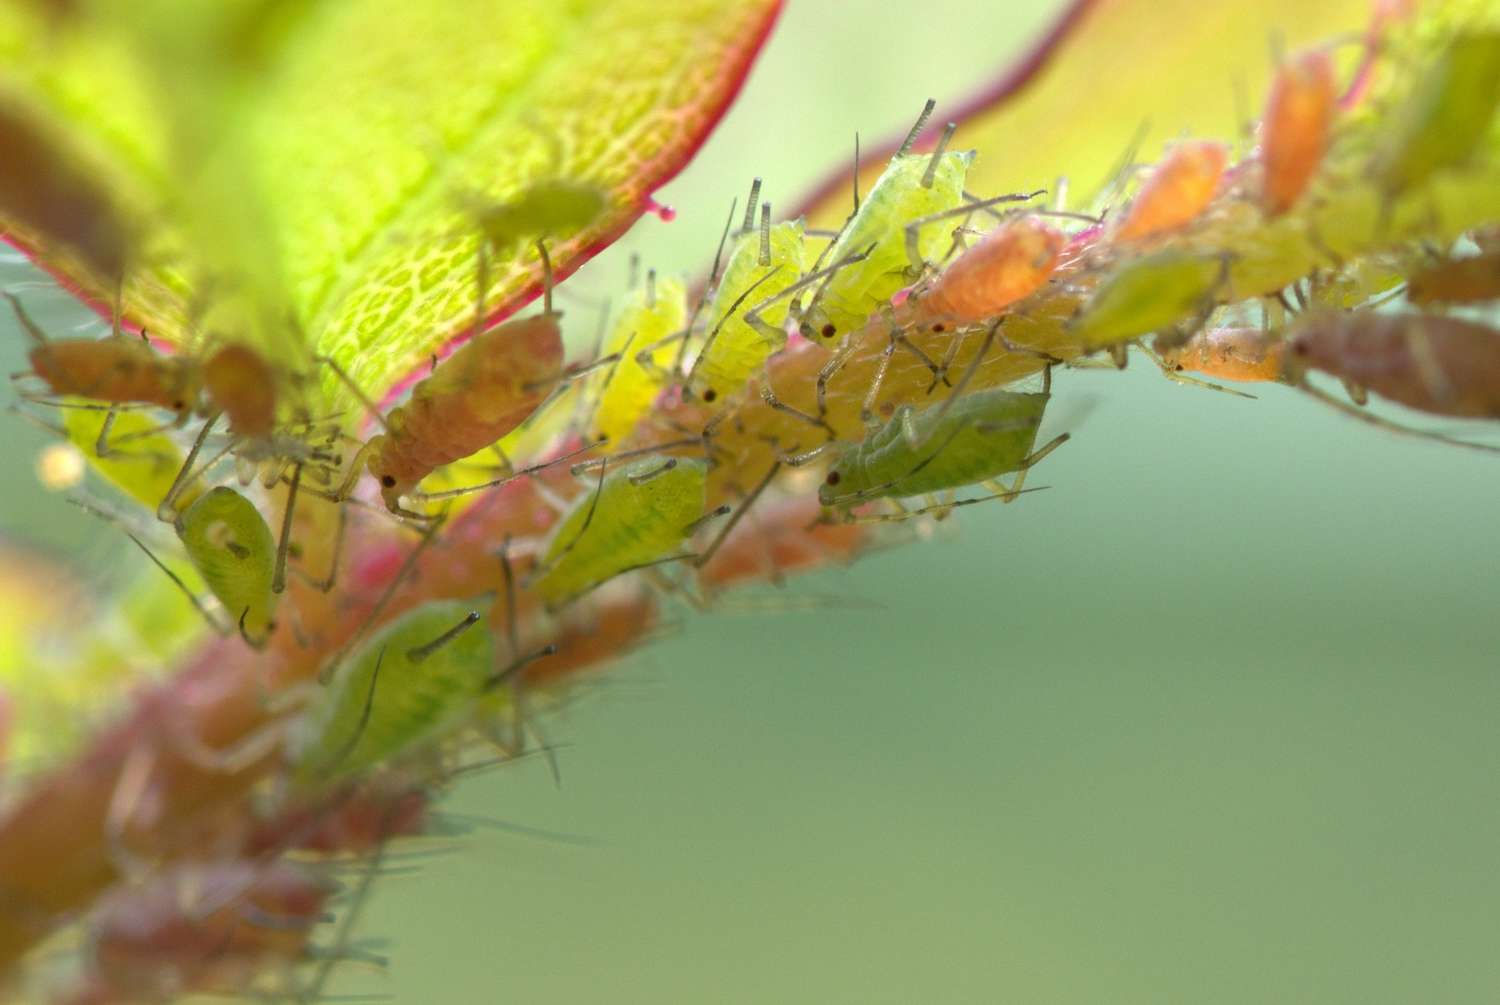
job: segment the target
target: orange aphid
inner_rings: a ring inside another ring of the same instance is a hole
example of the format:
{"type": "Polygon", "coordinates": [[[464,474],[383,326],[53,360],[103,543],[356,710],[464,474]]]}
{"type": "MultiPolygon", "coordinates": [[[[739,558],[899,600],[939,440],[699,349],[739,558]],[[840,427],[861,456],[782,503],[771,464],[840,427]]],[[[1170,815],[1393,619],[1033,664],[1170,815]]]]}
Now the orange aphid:
{"type": "Polygon", "coordinates": [[[387,431],[369,440],[368,470],[379,480],[386,507],[397,511],[400,499],[435,469],[471,455],[497,441],[527,418],[550,392],[562,376],[563,340],[554,314],[544,314],[503,324],[471,339],[414,388],[410,400],[387,415],[387,431]]]}
{"type": "Polygon", "coordinates": [[[252,438],[262,438],[271,435],[275,425],[277,396],[276,392],[277,380],[276,374],[260,354],[243,345],[229,345],[216,351],[202,366],[202,379],[210,404],[226,416],[231,431],[237,435],[252,438]]]}
{"type": "Polygon", "coordinates": [[[1001,224],[956,258],[920,295],[920,308],[926,315],[953,319],[962,322],[977,322],[993,317],[1009,306],[1039,289],[1054,272],[1067,236],[1033,216],[1026,216],[1001,224]]]}
{"type": "Polygon", "coordinates": [[[852,560],[870,541],[868,524],[819,521],[824,509],[814,493],[779,500],[758,513],[753,512],[730,533],[713,557],[698,571],[698,582],[705,590],[716,591],[738,584],[779,580],[788,573],[852,560]]]}
{"type": "Polygon", "coordinates": [[[1261,201],[1266,214],[1274,216],[1289,210],[1300,197],[1322,162],[1326,150],[1337,101],[1335,74],[1332,60],[1325,51],[1313,51],[1301,54],[1285,62],[1278,70],[1269,95],[1262,125],[1263,184],[1261,201]]]}
{"type": "Polygon", "coordinates": [[[1158,351],[1166,368],[1179,372],[1189,371],[1237,382],[1279,381],[1282,377],[1286,342],[1260,328],[1248,327],[1228,327],[1202,330],[1181,345],[1158,351]]]}
{"type": "Polygon", "coordinates": [[[1415,304],[1465,304],[1482,302],[1500,298],[1500,249],[1475,256],[1445,261],[1416,271],[1409,276],[1406,293],[1408,300],[1415,304]]]}
{"type": "Polygon", "coordinates": [[[198,397],[197,372],[183,359],[159,356],[145,342],[123,337],[99,340],[70,339],[49,341],[32,349],[29,356],[33,371],[57,394],[78,396],[114,404],[136,403],[154,405],[186,415],[195,405],[198,397]]]}
{"type": "Polygon", "coordinates": [[[1169,151],[1140,190],[1114,231],[1117,240],[1136,240],[1180,228],[1198,217],[1214,196],[1227,163],[1228,147],[1222,143],[1203,141],[1179,143],[1169,151]]]}

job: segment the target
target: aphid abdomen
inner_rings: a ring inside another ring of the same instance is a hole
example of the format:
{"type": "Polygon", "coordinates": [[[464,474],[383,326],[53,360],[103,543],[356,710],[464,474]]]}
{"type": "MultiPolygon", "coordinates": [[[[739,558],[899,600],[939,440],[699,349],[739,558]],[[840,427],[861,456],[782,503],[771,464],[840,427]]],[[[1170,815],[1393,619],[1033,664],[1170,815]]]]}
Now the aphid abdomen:
{"type": "Polygon", "coordinates": [[[915,455],[919,463],[913,464],[913,453],[904,439],[895,443],[884,466],[891,484],[888,495],[899,498],[958,488],[1019,469],[1032,450],[1048,396],[995,389],[975,393],[959,401],[945,415],[937,416],[941,406],[931,406],[913,418],[924,441],[915,455]]]}
{"type": "Polygon", "coordinates": [[[1032,215],[1000,225],[956,258],[920,296],[919,304],[924,315],[933,318],[946,318],[965,323],[977,323],[997,315],[1006,308],[1041,288],[1056,268],[1060,254],[1067,240],[1065,235],[1032,215]]]}
{"type": "Polygon", "coordinates": [[[1228,148],[1222,143],[1203,141],[1178,143],[1168,151],[1131,204],[1115,231],[1116,240],[1137,240],[1176,230],[1195,220],[1213,198],[1227,162],[1228,148]]]}
{"type": "Polygon", "coordinates": [[[360,774],[374,766],[407,753],[440,736],[473,713],[474,704],[495,672],[492,636],[485,627],[472,623],[470,604],[446,601],[426,604],[396,618],[368,638],[340,665],[337,675],[306,712],[294,744],[294,775],[300,785],[326,785],[360,774]],[[451,635],[436,648],[433,643],[451,635]]]}
{"type": "Polygon", "coordinates": [[[546,570],[536,579],[535,588],[545,602],[552,605],[584,592],[628,570],[671,556],[682,544],[691,524],[704,514],[707,464],[696,459],[653,456],[609,471],[595,489],[581,494],[554,530],[540,568],[546,570]]]}
{"type": "Polygon", "coordinates": [[[117,404],[134,403],[154,405],[171,411],[186,412],[196,404],[196,381],[191,364],[184,360],[161,357],[142,341],[120,337],[101,340],[74,339],[51,341],[31,348],[29,358],[34,372],[57,394],[74,395],[117,404]]]}
{"type": "Polygon", "coordinates": [[[1331,57],[1325,51],[1310,51],[1293,57],[1279,68],[1269,94],[1262,124],[1261,157],[1263,168],[1261,203],[1266,215],[1275,216],[1288,211],[1301,196],[1321,165],[1327,148],[1337,100],[1335,74],[1331,57]]]}
{"type": "Polygon", "coordinates": [[[276,375],[260,354],[242,345],[229,345],[215,352],[202,366],[202,379],[209,403],[227,417],[231,432],[243,437],[260,438],[269,436],[275,427],[277,398],[276,391],[276,375]]]}
{"type": "MultiPolygon", "coordinates": [[[[923,217],[962,206],[964,182],[973,152],[944,152],[940,156],[929,186],[923,184],[933,157],[929,154],[899,154],[894,157],[824,259],[826,264],[835,264],[849,256],[868,252],[867,257],[832,274],[817,296],[816,305],[803,320],[810,333],[830,337],[856,329],[908,282],[911,265],[905,249],[904,225],[923,217]]],[[[919,250],[925,261],[938,261],[951,245],[951,227],[932,226],[924,228],[919,238],[919,250]]]]}
{"type": "Polygon", "coordinates": [[[620,315],[603,347],[605,355],[620,352],[625,354],[613,371],[597,375],[592,382],[597,390],[598,402],[594,417],[596,431],[612,442],[623,442],[654,401],[664,384],[660,375],[677,351],[677,345],[668,344],[649,352],[646,359],[650,366],[644,366],[637,356],[651,346],[684,329],[687,319],[686,284],[679,278],[657,278],[652,288],[632,291],[627,297],[620,315]]]}
{"type": "MultiPolygon", "coordinates": [[[[797,283],[804,267],[803,220],[782,222],[769,228],[769,253],[764,263],[761,259],[761,233],[747,230],[737,241],[705,313],[708,325],[719,327],[693,366],[693,383],[700,396],[723,398],[742,390],[750,376],[776,351],[785,344],[785,337],[776,338],[748,323],[745,315],[757,305],[797,283]],[[753,287],[753,292],[736,308],[736,301],[753,287]],[[704,395],[704,389],[713,391],[712,396],[704,395]]],[[[768,306],[759,316],[766,327],[779,330],[784,323],[789,305],[785,298],[768,306]]]]}
{"type": "Polygon", "coordinates": [[[247,640],[264,640],[274,626],[273,619],[277,596],[271,589],[275,565],[276,541],[268,525],[253,503],[233,489],[221,486],[211,489],[180,514],[176,527],[186,552],[214,596],[221,602],[232,622],[240,626],[247,640]]]}
{"type": "Polygon", "coordinates": [[[1106,346],[1172,327],[1210,308],[1226,271],[1224,259],[1169,249],[1126,262],[1104,281],[1069,324],[1069,333],[1089,348],[1106,346]]]}

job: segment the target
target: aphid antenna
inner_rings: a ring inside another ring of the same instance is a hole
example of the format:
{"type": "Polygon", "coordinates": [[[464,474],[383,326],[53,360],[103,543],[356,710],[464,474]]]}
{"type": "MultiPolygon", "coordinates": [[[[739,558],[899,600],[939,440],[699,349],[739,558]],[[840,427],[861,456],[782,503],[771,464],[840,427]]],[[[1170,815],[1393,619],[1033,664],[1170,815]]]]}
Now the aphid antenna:
{"type": "Polygon", "coordinates": [[[659,453],[667,450],[701,446],[701,437],[679,439],[619,452],[573,465],[570,469],[570,473],[576,476],[606,464],[613,464],[629,458],[659,453]]]}
{"type": "Polygon", "coordinates": [[[514,471],[506,476],[476,485],[430,493],[413,493],[412,498],[426,501],[453,498],[501,486],[513,481],[539,473],[606,444],[608,441],[607,437],[602,437],[550,460],[514,471]]]}
{"type": "Polygon", "coordinates": [[[889,337],[886,348],[882,351],[875,375],[861,403],[860,420],[868,425],[874,421],[875,406],[894,354],[896,343],[897,329],[893,328],[888,333],[889,337]]]}
{"type": "Polygon", "coordinates": [[[941,159],[957,128],[956,123],[950,121],[946,125],[935,146],[920,182],[922,187],[929,189],[933,186],[941,159]]]}
{"type": "Polygon", "coordinates": [[[1359,420],[1394,433],[1419,438],[1433,440],[1450,445],[1488,453],[1500,453],[1500,447],[1451,437],[1437,432],[1413,428],[1385,418],[1375,413],[1340,400],[1310,383],[1304,376],[1293,384],[1315,398],[1336,409],[1359,420]]]}
{"type": "Polygon", "coordinates": [[[829,440],[837,439],[836,431],[827,423],[826,418],[811,415],[780,400],[768,383],[761,386],[761,399],[771,409],[789,415],[826,432],[829,440]]]}
{"type": "MultiPolygon", "coordinates": [[[[127,536],[150,560],[159,569],[174,583],[216,633],[225,637],[231,635],[231,630],[220,622],[201,600],[172,569],[167,566],[144,542],[133,533],[126,531],[127,536]]],[[[100,513],[84,502],[71,499],[69,500],[94,513],[100,513]]]]}
{"type": "Polygon", "coordinates": [[[17,319],[24,332],[39,346],[46,346],[49,341],[42,329],[34,322],[23,308],[19,299],[9,290],[2,290],[0,294],[8,300],[17,319]]]}
{"type": "MultiPolygon", "coordinates": [[[[779,272],[782,266],[778,265],[764,273],[758,280],[740,293],[714,326],[707,337],[686,377],[686,389],[690,392],[699,369],[715,343],[723,326],[735,313],[755,289],[779,272]]],[[[745,320],[749,322],[748,313],[745,320]]]]}
{"type": "MultiPolygon", "coordinates": [[[[716,249],[710,276],[703,293],[697,297],[686,327],[670,372],[674,375],[682,375],[692,333],[695,329],[698,319],[708,302],[710,293],[718,283],[723,262],[724,248],[736,215],[737,199],[732,201],[730,209],[716,249]]],[[[648,368],[654,373],[659,372],[659,368],[652,365],[648,368]]]]}
{"type": "Polygon", "coordinates": [[[584,587],[575,593],[555,603],[548,605],[549,612],[557,612],[578,601],[589,594],[618,578],[633,573],[651,570],[661,566],[682,562],[691,562],[697,558],[698,554],[694,552],[683,552],[632,565],[618,570],[603,578],[584,587]]]}
{"type": "Polygon", "coordinates": [[[318,683],[326,686],[332,679],[338,667],[347,655],[379,619],[403,583],[414,571],[418,560],[435,538],[443,522],[443,517],[437,517],[425,528],[420,538],[408,554],[398,570],[381,594],[365,619],[335,652],[317,674],[318,683]]]}
{"type": "MultiPolygon", "coordinates": [[[[953,217],[967,217],[980,210],[987,210],[1002,204],[1026,202],[1046,194],[1047,189],[1039,189],[1028,193],[1008,194],[967,203],[963,205],[924,216],[912,221],[905,226],[905,245],[909,261],[914,272],[919,275],[926,270],[928,264],[921,255],[919,241],[921,227],[953,217]]],[[[994,214],[1002,221],[1007,217],[1003,214],[994,214]]]]}
{"type": "Polygon", "coordinates": [[[712,559],[729,535],[744,518],[754,504],[769,486],[779,472],[782,466],[781,460],[773,462],[767,472],[744,499],[740,506],[735,510],[708,546],[693,563],[695,568],[701,569],[712,559]]]}
{"type": "Polygon", "coordinates": [[[739,233],[748,233],[752,231],[755,225],[755,209],[758,204],[762,185],[762,178],[756,176],[752,182],[741,227],[739,233]]]}
{"type": "Polygon", "coordinates": [[[927,99],[921,112],[893,157],[893,161],[910,153],[936,107],[936,99],[927,99]]]}

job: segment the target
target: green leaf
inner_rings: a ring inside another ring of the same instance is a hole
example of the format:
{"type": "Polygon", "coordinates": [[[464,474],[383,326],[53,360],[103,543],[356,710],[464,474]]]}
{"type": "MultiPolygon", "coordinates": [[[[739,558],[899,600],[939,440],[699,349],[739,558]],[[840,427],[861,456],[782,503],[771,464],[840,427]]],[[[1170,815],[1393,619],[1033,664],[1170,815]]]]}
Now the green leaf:
{"type": "MultiPolygon", "coordinates": [[[[582,229],[546,235],[558,279],[614,240],[649,207],[649,194],[682,167],[731,101],[778,12],[779,0],[702,0],[673,4],[628,0],[581,0],[554,4],[387,0],[293,3],[276,0],[145,0],[126,5],[78,2],[64,19],[28,4],[0,6],[0,125],[23,153],[0,168],[0,227],[105,312],[123,271],[125,317],[158,337],[188,348],[223,339],[246,342],[305,368],[313,352],[332,354],[374,396],[473,323],[479,229],[474,206],[504,204],[535,183],[562,180],[599,190],[605,208],[582,229]]],[[[533,247],[497,248],[488,297],[492,319],[511,313],[540,292],[540,265],[533,247]]]]}

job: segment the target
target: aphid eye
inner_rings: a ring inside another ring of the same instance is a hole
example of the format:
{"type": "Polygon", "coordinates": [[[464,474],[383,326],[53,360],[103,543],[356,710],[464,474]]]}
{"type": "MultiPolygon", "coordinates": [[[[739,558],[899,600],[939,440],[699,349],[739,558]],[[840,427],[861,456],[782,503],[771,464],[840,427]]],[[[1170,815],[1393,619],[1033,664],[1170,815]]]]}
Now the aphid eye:
{"type": "Polygon", "coordinates": [[[935,333],[941,333],[946,330],[945,326],[941,323],[937,323],[932,326],[932,331],[935,333]]]}
{"type": "Polygon", "coordinates": [[[821,330],[821,334],[826,338],[831,338],[836,334],[837,330],[835,325],[831,323],[825,324],[821,330]]]}
{"type": "Polygon", "coordinates": [[[1182,372],[1184,370],[1184,366],[1180,363],[1174,364],[1174,370],[1178,372],[1182,372]]]}
{"type": "Polygon", "coordinates": [[[396,479],[390,475],[386,475],[381,477],[380,481],[383,487],[388,488],[393,488],[396,484],[396,479]]]}
{"type": "Polygon", "coordinates": [[[708,388],[703,392],[702,397],[705,402],[713,402],[717,397],[717,392],[712,388],[708,388]]]}
{"type": "Polygon", "coordinates": [[[173,401],[172,410],[177,411],[182,411],[187,407],[185,401],[179,400],[173,401]]]}
{"type": "Polygon", "coordinates": [[[826,478],[826,484],[830,486],[835,486],[839,484],[841,480],[841,476],[839,472],[835,471],[830,471],[826,478]]]}

